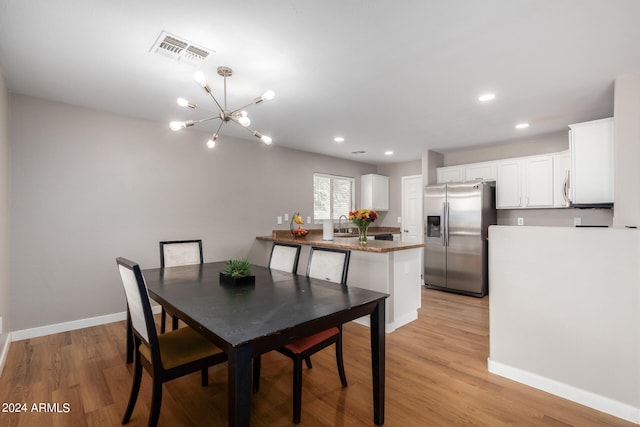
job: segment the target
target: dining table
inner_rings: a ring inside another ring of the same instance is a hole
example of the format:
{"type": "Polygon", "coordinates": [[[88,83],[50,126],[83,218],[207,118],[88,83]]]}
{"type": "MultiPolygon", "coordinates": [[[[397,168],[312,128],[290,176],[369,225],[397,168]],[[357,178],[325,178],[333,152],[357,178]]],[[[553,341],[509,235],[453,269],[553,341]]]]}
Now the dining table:
{"type": "Polygon", "coordinates": [[[228,426],[250,426],[251,375],[253,357],[279,348],[292,341],[364,316],[370,316],[373,412],[373,422],[377,425],[384,425],[385,383],[385,301],[389,294],[359,288],[354,284],[344,285],[260,266],[252,265],[252,275],[256,278],[251,283],[233,284],[220,279],[226,262],[214,262],[193,265],[146,269],[142,271],[150,297],[175,314],[184,322],[212,341],[226,353],[228,358],[228,426]]]}

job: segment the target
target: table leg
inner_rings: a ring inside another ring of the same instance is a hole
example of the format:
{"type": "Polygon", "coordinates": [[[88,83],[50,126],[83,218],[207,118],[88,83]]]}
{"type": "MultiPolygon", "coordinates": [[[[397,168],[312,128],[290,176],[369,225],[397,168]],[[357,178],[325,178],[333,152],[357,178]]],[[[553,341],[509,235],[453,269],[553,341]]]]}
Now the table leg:
{"type": "Polygon", "coordinates": [[[374,422],[377,425],[384,425],[385,387],[385,301],[383,300],[378,302],[375,310],[371,313],[370,318],[371,349],[373,388],[374,422]]]}
{"type": "Polygon", "coordinates": [[[242,426],[249,426],[250,414],[251,384],[251,375],[252,349],[250,345],[243,346],[231,349],[228,355],[228,387],[229,391],[228,402],[228,425],[233,427],[242,426]]]}

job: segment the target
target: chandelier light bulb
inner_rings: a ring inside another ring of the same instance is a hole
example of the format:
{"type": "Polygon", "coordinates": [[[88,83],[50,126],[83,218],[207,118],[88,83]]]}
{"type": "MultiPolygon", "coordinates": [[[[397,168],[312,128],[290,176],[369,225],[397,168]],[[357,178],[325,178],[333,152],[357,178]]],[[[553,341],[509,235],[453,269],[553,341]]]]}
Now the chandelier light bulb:
{"type": "Polygon", "coordinates": [[[265,101],[273,100],[275,96],[275,94],[273,90],[269,90],[263,94],[262,97],[265,101]]]}
{"type": "Polygon", "coordinates": [[[249,118],[245,115],[243,115],[238,118],[238,122],[241,126],[246,127],[248,127],[249,126],[251,122],[249,118]]]}
{"type": "Polygon", "coordinates": [[[187,99],[181,97],[177,99],[177,104],[182,107],[186,107],[193,108],[193,109],[197,108],[197,105],[189,102],[187,99]]]}
{"type": "Polygon", "coordinates": [[[216,133],[215,132],[209,140],[208,140],[206,144],[209,149],[213,149],[215,147],[216,141],[218,138],[218,134],[216,133]]]}
{"type": "Polygon", "coordinates": [[[185,128],[186,127],[185,122],[179,121],[173,121],[171,122],[170,122],[169,126],[172,131],[178,131],[185,128]]]}
{"type": "Polygon", "coordinates": [[[199,84],[203,86],[206,85],[206,79],[204,73],[198,71],[194,73],[194,80],[199,84]]]}

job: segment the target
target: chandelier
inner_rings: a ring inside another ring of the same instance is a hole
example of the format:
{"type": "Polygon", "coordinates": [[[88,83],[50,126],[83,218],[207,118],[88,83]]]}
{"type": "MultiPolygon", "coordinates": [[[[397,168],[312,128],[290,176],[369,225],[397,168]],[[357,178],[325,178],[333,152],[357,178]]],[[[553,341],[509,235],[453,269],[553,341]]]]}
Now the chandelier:
{"type": "MultiPolygon", "coordinates": [[[[241,107],[231,111],[227,107],[226,79],[232,75],[232,69],[225,66],[221,66],[217,68],[217,73],[224,78],[224,100],[222,106],[216,99],[202,72],[198,72],[194,73],[194,80],[207,92],[219,109],[219,113],[201,120],[171,121],[170,126],[171,130],[176,131],[207,121],[219,119],[220,124],[215,132],[207,142],[207,148],[214,148],[216,142],[219,137],[219,131],[226,122],[233,122],[246,129],[263,142],[268,145],[272,143],[272,138],[249,128],[251,122],[245,110],[249,106],[273,99],[275,95],[272,90],[266,91],[263,95],[256,98],[251,102],[241,107]]],[[[197,104],[192,103],[184,98],[178,98],[177,103],[179,106],[197,109],[197,104]]]]}

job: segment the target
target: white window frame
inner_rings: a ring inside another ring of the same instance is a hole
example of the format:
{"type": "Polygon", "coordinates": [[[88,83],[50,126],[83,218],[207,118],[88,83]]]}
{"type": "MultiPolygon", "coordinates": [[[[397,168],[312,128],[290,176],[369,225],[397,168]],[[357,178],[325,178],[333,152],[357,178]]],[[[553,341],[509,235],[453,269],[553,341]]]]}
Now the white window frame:
{"type": "MultiPolygon", "coordinates": [[[[355,201],[355,178],[353,177],[344,176],[321,173],[313,173],[313,196],[314,204],[313,208],[314,220],[314,224],[321,224],[326,218],[318,218],[316,208],[316,177],[329,178],[330,180],[330,192],[329,201],[330,205],[329,210],[330,219],[333,221],[337,221],[342,213],[338,213],[334,212],[333,193],[333,187],[334,179],[337,179],[350,182],[351,188],[351,199],[349,202],[349,211],[354,211],[355,201]]],[[[348,211],[343,214],[348,215],[348,211]]]]}

